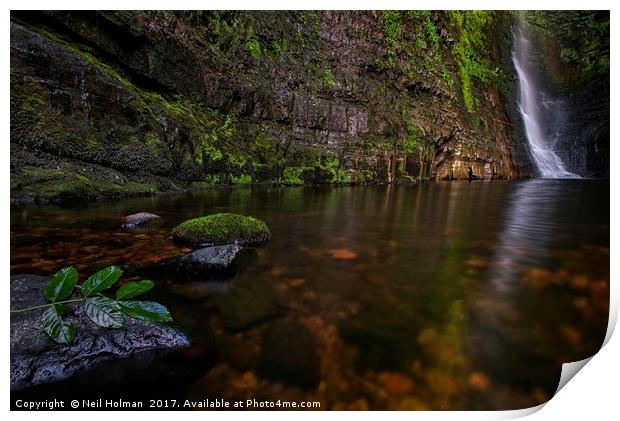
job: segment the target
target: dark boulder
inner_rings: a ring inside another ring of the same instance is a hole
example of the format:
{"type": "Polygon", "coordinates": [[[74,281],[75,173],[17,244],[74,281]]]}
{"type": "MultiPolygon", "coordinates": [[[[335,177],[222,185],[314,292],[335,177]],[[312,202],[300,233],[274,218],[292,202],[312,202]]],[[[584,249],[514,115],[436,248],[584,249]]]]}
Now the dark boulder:
{"type": "Polygon", "coordinates": [[[193,273],[214,272],[225,272],[234,271],[244,250],[244,247],[234,244],[225,245],[201,248],[182,257],[179,261],[179,266],[188,271],[193,273]]]}
{"type": "Polygon", "coordinates": [[[123,223],[122,227],[131,229],[136,227],[136,226],[144,224],[161,218],[158,215],[146,212],[141,212],[129,215],[122,218],[123,223]]]}
{"type": "MultiPolygon", "coordinates": [[[[168,351],[190,345],[188,338],[176,329],[170,326],[127,318],[123,329],[104,329],[97,327],[83,315],[79,305],[68,306],[64,320],[76,326],[77,332],[75,340],[69,345],[62,345],[55,342],[43,331],[41,317],[44,308],[21,313],[12,313],[10,323],[10,373],[12,390],[19,390],[38,385],[66,380],[84,371],[108,364],[126,364],[129,359],[142,360],[147,354],[152,360],[154,354],[158,358],[168,351]]],[[[17,275],[11,277],[11,310],[46,304],[42,291],[48,278],[34,275],[17,275]]]]}

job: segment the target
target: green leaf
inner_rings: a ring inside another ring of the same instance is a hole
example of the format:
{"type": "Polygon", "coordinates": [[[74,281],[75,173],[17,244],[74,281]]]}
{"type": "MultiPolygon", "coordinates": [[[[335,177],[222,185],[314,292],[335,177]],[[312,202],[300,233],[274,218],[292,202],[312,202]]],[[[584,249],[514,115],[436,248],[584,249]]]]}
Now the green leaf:
{"type": "Polygon", "coordinates": [[[149,280],[144,280],[137,282],[128,282],[120,287],[116,292],[116,300],[132,298],[142,294],[148,291],[154,287],[153,281],[149,280]]]}
{"type": "Polygon", "coordinates": [[[78,274],[75,268],[71,267],[65,267],[54,274],[47,284],[44,290],[44,296],[48,301],[55,302],[69,297],[72,293],[78,277],[78,274]]]}
{"type": "Polygon", "coordinates": [[[170,313],[166,307],[156,302],[128,300],[129,301],[118,301],[121,310],[126,314],[133,318],[150,321],[159,322],[169,322],[173,320],[170,313]]]}
{"type": "Polygon", "coordinates": [[[84,296],[88,297],[109,288],[120,278],[122,272],[117,266],[109,266],[92,275],[82,284],[81,289],[84,296]]]}
{"type": "Polygon", "coordinates": [[[119,328],[123,326],[124,322],[124,317],[116,302],[110,298],[97,296],[85,300],[83,307],[85,313],[89,319],[99,326],[107,328],[119,328]]]}
{"type": "Polygon", "coordinates": [[[42,316],[42,322],[45,332],[55,341],[62,344],[68,344],[72,342],[76,334],[76,330],[74,326],[66,324],[62,321],[61,316],[64,312],[64,307],[61,305],[53,305],[44,312],[42,316]]]}

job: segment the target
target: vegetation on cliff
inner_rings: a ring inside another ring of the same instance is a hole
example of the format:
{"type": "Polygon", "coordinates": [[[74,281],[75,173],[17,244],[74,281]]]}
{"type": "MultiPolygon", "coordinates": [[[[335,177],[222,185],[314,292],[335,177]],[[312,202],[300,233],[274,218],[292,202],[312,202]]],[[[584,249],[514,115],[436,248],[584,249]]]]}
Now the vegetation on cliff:
{"type": "MultiPolygon", "coordinates": [[[[527,21],[541,31],[544,35],[558,44],[560,48],[556,50],[556,54],[548,54],[554,58],[557,54],[563,63],[573,71],[563,72],[556,68],[550,74],[564,88],[568,88],[568,84],[581,83],[589,83],[598,78],[608,78],[610,62],[610,17],[608,11],[533,11],[526,14],[527,21]]],[[[546,49],[545,53],[550,53],[550,49],[546,49]]]]}

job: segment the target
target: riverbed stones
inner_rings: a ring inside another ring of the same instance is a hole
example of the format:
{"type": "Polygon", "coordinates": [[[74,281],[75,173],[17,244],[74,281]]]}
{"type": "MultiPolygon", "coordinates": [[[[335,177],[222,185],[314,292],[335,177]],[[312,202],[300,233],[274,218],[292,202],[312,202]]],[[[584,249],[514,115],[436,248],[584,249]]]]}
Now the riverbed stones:
{"type": "Polygon", "coordinates": [[[253,217],[230,213],[218,213],[185,221],[173,229],[172,234],[174,239],[179,243],[194,247],[219,245],[226,244],[237,244],[246,247],[257,247],[265,245],[270,239],[270,232],[268,227],[263,221],[253,217]]]}
{"type": "Polygon", "coordinates": [[[236,244],[229,244],[217,246],[207,247],[199,249],[182,257],[179,261],[179,266],[190,272],[197,273],[201,273],[206,271],[219,272],[227,272],[234,271],[238,264],[240,256],[243,254],[244,248],[236,244]]]}
{"type": "Polygon", "coordinates": [[[261,340],[261,355],[258,365],[258,373],[262,377],[310,390],[316,388],[321,379],[321,368],[320,357],[318,353],[316,341],[307,328],[295,321],[285,320],[278,320],[264,331],[261,340]]]}
{"type": "Polygon", "coordinates": [[[152,213],[144,212],[140,212],[138,213],[129,215],[122,218],[123,223],[122,228],[130,229],[147,223],[155,220],[160,219],[160,216],[152,213]]]}
{"type": "MultiPolygon", "coordinates": [[[[133,358],[142,360],[147,355],[152,359],[154,354],[162,356],[171,350],[189,346],[191,342],[184,334],[169,325],[152,323],[128,318],[123,329],[102,329],[96,326],[83,314],[79,305],[67,306],[67,312],[63,317],[66,322],[75,325],[77,332],[75,339],[71,345],[62,345],[55,342],[44,332],[41,323],[41,316],[44,308],[20,313],[12,313],[10,320],[10,377],[12,390],[19,390],[38,385],[66,380],[85,371],[109,364],[115,366],[122,362],[125,364],[133,358]]],[[[35,275],[14,275],[10,279],[11,299],[11,310],[46,304],[42,291],[49,278],[35,275]]]]}

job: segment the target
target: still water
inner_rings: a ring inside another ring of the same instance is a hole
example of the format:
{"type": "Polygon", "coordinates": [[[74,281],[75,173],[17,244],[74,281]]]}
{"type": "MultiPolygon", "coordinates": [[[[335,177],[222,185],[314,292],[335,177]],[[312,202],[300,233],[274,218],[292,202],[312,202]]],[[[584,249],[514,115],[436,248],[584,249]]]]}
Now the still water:
{"type": "MultiPolygon", "coordinates": [[[[11,209],[11,272],[49,275],[61,267],[74,264],[83,276],[106,265],[132,263],[133,271],[157,281],[151,296],[171,309],[176,325],[190,336],[194,346],[173,354],[148,370],[161,376],[134,376],[113,389],[127,398],[146,388],[150,396],[198,399],[258,399],[321,402],[321,409],[514,409],[532,406],[550,398],[558,385],[561,363],[588,357],[598,350],[606,332],[609,297],[609,182],[586,180],[532,180],[515,182],[459,182],[384,187],[221,189],[67,207],[48,206],[11,209]],[[234,212],[263,218],[272,231],[272,243],[247,257],[235,278],[225,283],[175,278],[147,268],[158,260],[188,251],[172,244],[169,230],[185,219],[218,212],[234,212]],[[160,223],[134,231],[120,230],[119,217],[143,210],[161,215],[160,223]]],[[[70,382],[34,393],[74,393],[90,388],[106,394],[105,376],[100,373],[80,382],[70,382]]]]}

